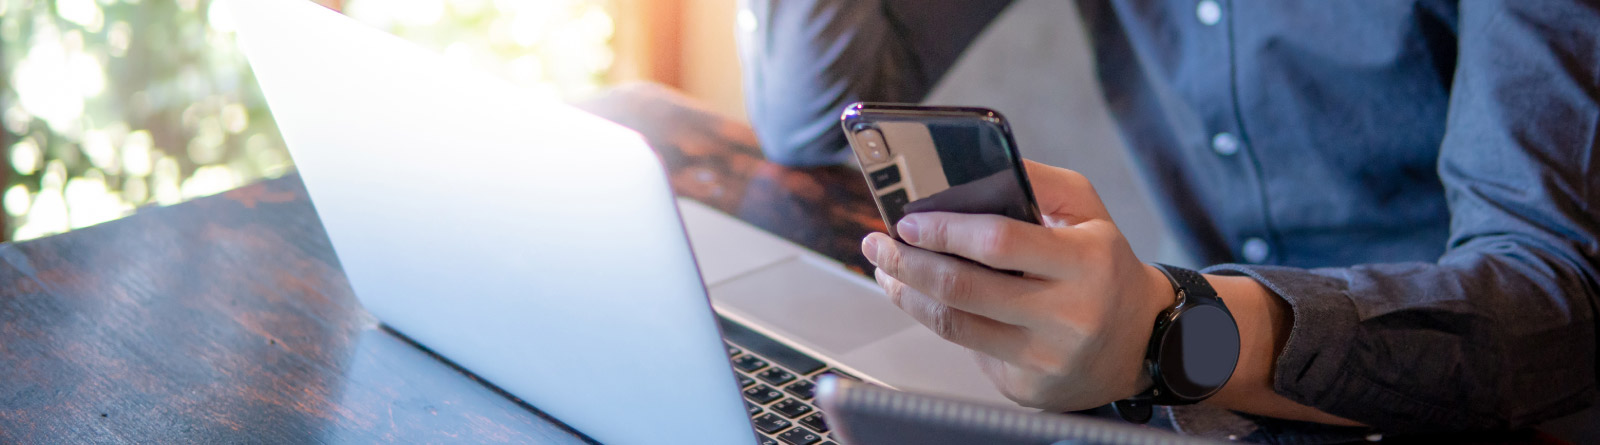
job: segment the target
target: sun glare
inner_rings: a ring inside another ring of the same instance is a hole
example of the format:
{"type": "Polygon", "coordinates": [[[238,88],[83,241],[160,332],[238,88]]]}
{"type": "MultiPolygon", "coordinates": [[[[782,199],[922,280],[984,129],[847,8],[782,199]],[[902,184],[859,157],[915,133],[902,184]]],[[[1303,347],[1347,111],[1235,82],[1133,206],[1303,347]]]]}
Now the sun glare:
{"type": "MultiPolygon", "coordinates": [[[[143,206],[172,204],[293,171],[292,162],[246,62],[234,44],[234,27],[225,2],[206,0],[0,0],[0,66],[9,82],[0,88],[0,143],[10,170],[0,204],[6,211],[6,240],[26,240],[112,220],[143,206]]],[[[601,89],[613,62],[613,22],[606,0],[345,0],[347,15],[549,96],[569,99],[601,89]]]]}

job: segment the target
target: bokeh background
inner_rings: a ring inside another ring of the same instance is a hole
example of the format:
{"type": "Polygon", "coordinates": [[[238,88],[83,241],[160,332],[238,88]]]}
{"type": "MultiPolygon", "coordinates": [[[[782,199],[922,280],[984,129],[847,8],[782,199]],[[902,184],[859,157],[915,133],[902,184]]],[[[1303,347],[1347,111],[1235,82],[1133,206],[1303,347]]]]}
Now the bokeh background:
{"type": "MultiPolygon", "coordinates": [[[[7,241],[36,238],[116,219],[146,206],[171,204],[292,172],[292,163],[246,63],[236,46],[226,1],[194,0],[0,0],[0,147],[4,147],[3,238],[7,241]]],[[[736,117],[743,117],[732,37],[736,11],[732,0],[320,0],[354,18],[553,98],[580,100],[616,83],[646,80],[677,87],[736,117]]]]}

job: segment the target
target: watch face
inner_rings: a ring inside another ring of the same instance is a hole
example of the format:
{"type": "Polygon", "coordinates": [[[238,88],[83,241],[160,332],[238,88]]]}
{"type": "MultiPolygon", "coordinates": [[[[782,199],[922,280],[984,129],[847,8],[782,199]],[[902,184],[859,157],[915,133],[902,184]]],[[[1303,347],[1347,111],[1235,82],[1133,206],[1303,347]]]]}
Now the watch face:
{"type": "Polygon", "coordinates": [[[1159,356],[1159,371],[1169,389],[1175,395],[1188,399],[1196,399],[1206,397],[1213,393],[1228,380],[1235,368],[1240,348],[1237,327],[1231,316],[1223,308],[1213,305],[1199,305],[1188,308],[1179,314],[1163,335],[1159,356]]]}

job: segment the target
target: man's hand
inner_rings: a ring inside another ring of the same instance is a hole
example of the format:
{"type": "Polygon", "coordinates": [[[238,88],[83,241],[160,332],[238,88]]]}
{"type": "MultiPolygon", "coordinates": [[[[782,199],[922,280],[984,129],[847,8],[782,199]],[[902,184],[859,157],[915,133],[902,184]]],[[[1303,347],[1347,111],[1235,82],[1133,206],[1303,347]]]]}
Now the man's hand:
{"type": "Polygon", "coordinates": [[[878,267],[875,278],[897,305],[942,337],[976,352],[982,369],[1008,397],[1023,405],[1055,411],[1087,409],[1129,397],[1150,386],[1141,365],[1157,314],[1174,303],[1175,295],[1165,275],[1140,261],[1113,222],[1090,183],[1077,172],[1028,162],[1026,166],[1039,202],[1044,225],[1035,225],[1000,216],[945,213],[919,213],[906,216],[895,228],[909,246],[876,232],[863,240],[863,254],[878,267]],[[994,269],[1021,271],[1023,276],[1010,275],[994,269]]]}

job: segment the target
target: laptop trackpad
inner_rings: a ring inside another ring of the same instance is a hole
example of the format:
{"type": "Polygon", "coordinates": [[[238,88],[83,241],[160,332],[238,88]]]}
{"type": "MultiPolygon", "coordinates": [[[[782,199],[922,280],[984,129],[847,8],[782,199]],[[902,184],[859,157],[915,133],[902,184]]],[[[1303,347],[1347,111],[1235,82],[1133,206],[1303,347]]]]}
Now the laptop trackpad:
{"type": "Polygon", "coordinates": [[[826,355],[837,357],[867,344],[887,337],[917,323],[889,301],[878,287],[863,277],[859,277],[837,265],[816,264],[802,255],[763,268],[710,288],[709,293],[718,310],[756,322],[776,334],[826,355]]]}

